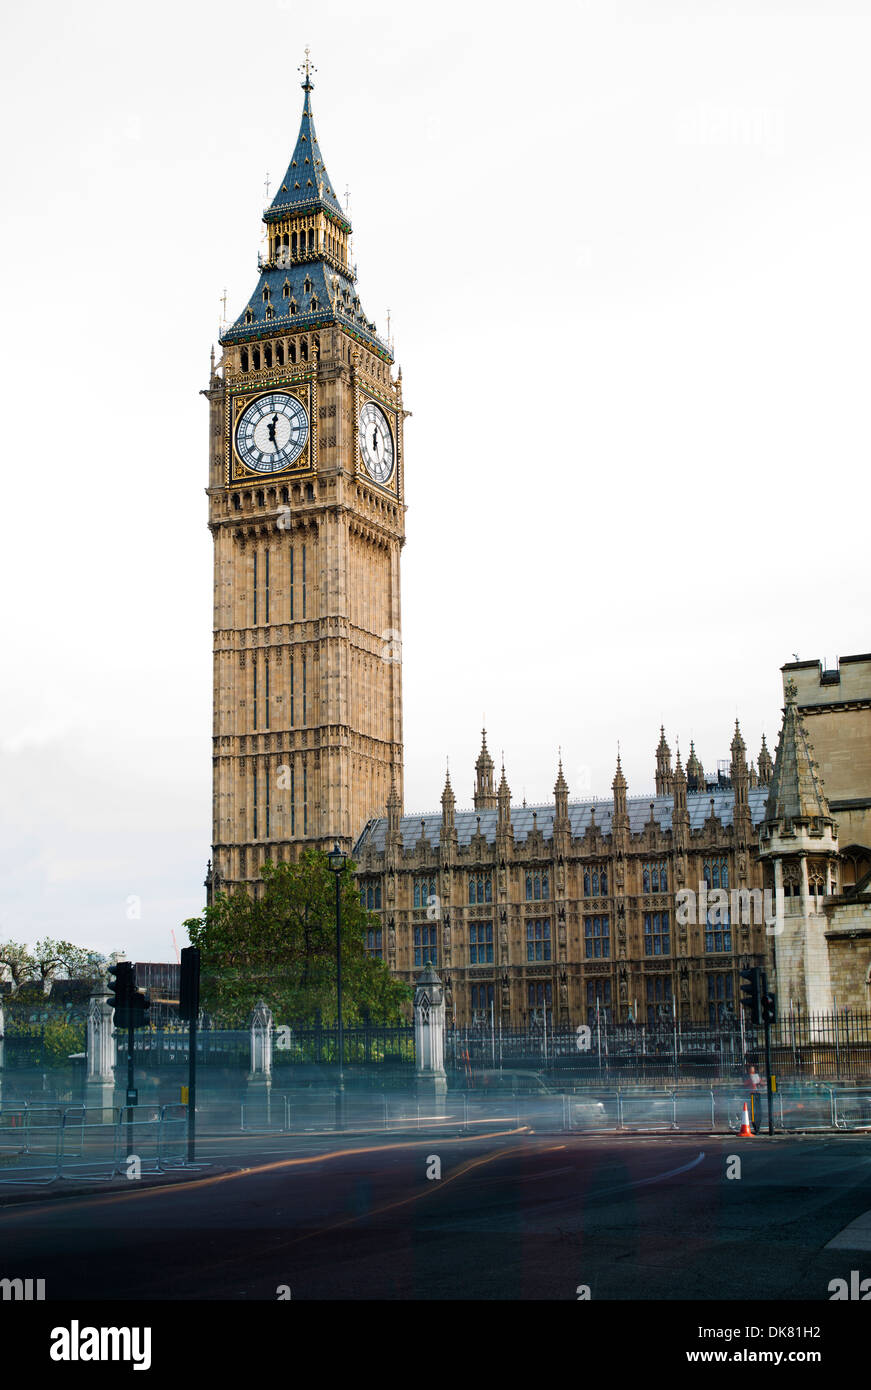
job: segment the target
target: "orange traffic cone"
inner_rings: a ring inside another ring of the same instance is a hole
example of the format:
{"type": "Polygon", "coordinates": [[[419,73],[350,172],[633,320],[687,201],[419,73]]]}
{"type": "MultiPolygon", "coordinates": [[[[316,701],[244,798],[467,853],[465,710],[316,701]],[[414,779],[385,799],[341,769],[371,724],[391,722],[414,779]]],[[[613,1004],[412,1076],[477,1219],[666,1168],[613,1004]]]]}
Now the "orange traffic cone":
{"type": "Polygon", "coordinates": [[[746,1100],[743,1106],[743,1111],[742,1124],[739,1133],[739,1137],[753,1137],[750,1125],[748,1107],[746,1100]]]}

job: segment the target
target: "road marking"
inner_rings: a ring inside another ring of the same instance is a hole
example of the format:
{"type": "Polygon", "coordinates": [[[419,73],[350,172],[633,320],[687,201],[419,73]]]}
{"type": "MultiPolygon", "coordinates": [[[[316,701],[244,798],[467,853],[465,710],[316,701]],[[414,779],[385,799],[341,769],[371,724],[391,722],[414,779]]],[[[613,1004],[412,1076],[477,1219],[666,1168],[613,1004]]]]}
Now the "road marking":
{"type": "Polygon", "coordinates": [[[585,1194],[589,1199],[596,1200],[603,1196],[625,1191],[629,1189],[658,1183],[691,1170],[704,1160],[705,1152],[700,1152],[695,1159],[688,1163],[672,1170],[645,1178],[600,1191],[591,1191],[585,1194]]]}
{"type": "Polygon", "coordinates": [[[825,1249],[846,1249],[871,1251],[871,1211],[867,1211],[846,1226],[831,1240],[826,1244],[825,1249]]]}

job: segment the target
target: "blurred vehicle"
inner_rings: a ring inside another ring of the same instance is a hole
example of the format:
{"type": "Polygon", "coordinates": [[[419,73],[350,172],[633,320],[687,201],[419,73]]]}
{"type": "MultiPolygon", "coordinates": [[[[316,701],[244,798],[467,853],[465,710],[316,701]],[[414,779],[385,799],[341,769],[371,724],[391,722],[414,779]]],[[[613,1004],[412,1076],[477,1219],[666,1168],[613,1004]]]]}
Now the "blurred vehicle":
{"type": "Polygon", "coordinates": [[[541,1073],[525,1070],[498,1069],[473,1072],[467,1079],[467,1089],[489,1094],[510,1095],[547,1095],[554,1096],[558,1094],[541,1073]]]}

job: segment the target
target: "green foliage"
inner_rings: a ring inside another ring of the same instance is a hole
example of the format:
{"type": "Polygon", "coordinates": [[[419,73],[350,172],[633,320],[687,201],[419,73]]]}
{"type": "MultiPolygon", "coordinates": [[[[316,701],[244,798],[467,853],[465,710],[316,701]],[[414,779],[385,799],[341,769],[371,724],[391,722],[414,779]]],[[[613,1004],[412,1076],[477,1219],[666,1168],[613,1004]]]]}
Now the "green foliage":
{"type": "Polygon", "coordinates": [[[82,1022],[70,1022],[62,1018],[56,1018],[48,1021],[45,1026],[42,1039],[48,1065],[66,1065],[70,1054],[86,1051],[86,1024],[82,1022]]]}
{"type": "Polygon", "coordinates": [[[38,942],[33,952],[23,943],[10,942],[0,943],[0,975],[8,973],[17,989],[29,982],[63,979],[79,980],[94,983],[100,978],[108,962],[100,953],[63,940],[44,939],[38,942]]]}
{"type": "Polygon", "coordinates": [[[106,959],[99,953],[63,940],[59,941],[47,938],[37,942],[34,954],[34,962],[39,979],[53,979],[62,978],[96,982],[100,977],[106,965],[106,959]]]}
{"type": "Polygon", "coordinates": [[[0,943],[0,975],[8,973],[17,988],[24,982],[34,977],[36,969],[35,959],[26,944],[9,941],[4,943],[0,943]]]}
{"type": "MultiPolygon", "coordinates": [[[[297,864],[264,864],[254,898],[244,890],[219,894],[201,917],[184,922],[192,944],[202,951],[201,1004],[231,1026],[244,1026],[260,998],[270,1006],[277,1022],[313,1023],[319,1013],[325,1026],[336,1020],[336,879],[323,852],[308,849],[297,864]]],[[[398,1022],[412,990],[392,977],[385,964],[366,956],[365,931],[381,923],[362,906],[350,862],[340,877],[343,1020],[350,1025],[368,1016],[374,1023],[398,1022]]]]}
{"type": "Polygon", "coordinates": [[[8,1018],[6,1024],[6,1035],[9,1040],[26,1038],[33,1044],[34,1056],[41,1067],[66,1066],[71,1054],[86,1051],[86,1024],[84,1020],[72,1021],[59,1014],[44,1021],[28,1021],[21,1017],[8,1018]]]}

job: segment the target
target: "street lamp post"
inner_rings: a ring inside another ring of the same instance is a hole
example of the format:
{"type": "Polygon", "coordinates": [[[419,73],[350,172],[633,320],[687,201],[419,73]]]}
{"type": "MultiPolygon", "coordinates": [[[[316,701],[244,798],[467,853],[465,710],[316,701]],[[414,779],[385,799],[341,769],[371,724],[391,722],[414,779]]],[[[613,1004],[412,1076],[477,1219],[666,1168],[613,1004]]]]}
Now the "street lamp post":
{"type": "Polygon", "coordinates": [[[344,1127],[344,1095],[342,995],[341,958],[341,919],[340,892],[341,876],[348,859],[336,843],[327,858],[335,877],[336,893],[336,960],[337,982],[337,1025],[338,1071],[335,1108],[336,1112],[336,1128],[341,1131],[344,1127]]]}

